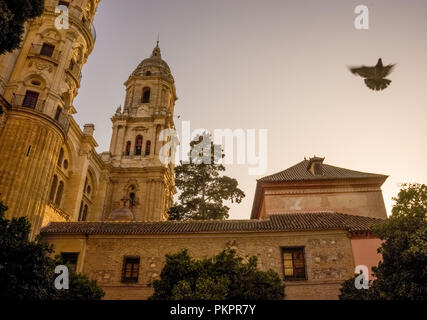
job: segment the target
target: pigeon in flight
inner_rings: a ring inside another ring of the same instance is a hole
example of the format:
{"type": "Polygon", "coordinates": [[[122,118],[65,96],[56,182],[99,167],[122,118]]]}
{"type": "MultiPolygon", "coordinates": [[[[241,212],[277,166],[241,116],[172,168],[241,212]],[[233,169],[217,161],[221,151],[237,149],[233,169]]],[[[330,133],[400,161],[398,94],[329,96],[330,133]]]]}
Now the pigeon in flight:
{"type": "Polygon", "coordinates": [[[372,67],[363,66],[359,67],[353,67],[349,68],[352,73],[366,79],[364,81],[368,88],[378,91],[383,90],[389,86],[392,81],[386,78],[393,70],[396,64],[384,66],[380,57],[376,66],[372,67]]]}

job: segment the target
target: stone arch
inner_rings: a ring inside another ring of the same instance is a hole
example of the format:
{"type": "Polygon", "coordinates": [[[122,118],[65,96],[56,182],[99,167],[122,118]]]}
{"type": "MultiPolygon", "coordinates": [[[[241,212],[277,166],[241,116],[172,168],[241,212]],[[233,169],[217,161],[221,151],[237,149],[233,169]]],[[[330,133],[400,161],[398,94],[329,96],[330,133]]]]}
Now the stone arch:
{"type": "Polygon", "coordinates": [[[45,78],[42,75],[31,72],[28,72],[26,76],[24,78],[24,84],[26,87],[33,88],[37,88],[38,90],[42,90],[42,91],[46,89],[47,82],[45,78]],[[37,82],[39,84],[37,84],[33,82],[37,82]]]}
{"type": "Polygon", "coordinates": [[[61,168],[67,173],[67,176],[71,175],[73,171],[75,165],[73,160],[74,158],[73,152],[71,146],[70,148],[70,143],[71,142],[67,141],[60,147],[64,150],[64,155],[61,168]],[[65,161],[66,159],[68,164],[65,166],[64,167],[65,161]]]}
{"type": "Polygon", "coordinates": [[[49,201],[53,202],[55,198],[56,191],[58,183],[58,177],[55,173],[52,179],[49,195],[49,201]]]}
{"type": "MultiPolygon", "coordinates": [[[[91,186],[90,198],[94,198],[98,189],[99,184],[98,181],[98,177],[96,174],[95,170],[89,165],[86,176],[90,182],[91,186]]],[[[86,189],[85,191],[87,191],[86,189]]],[[[86,187],[87,189],[87,186],[86,187]]]]}
{"type": "Polygon", "coordinates": [[[65,185],[64,181],[61,180],[58,185],[58,187],[56,193],[55,200],[55,204],[57,207],[61,207],[65,186],[65,185]]]}
{"type": "Polygon", "coordinates": [[[54,28],[47,28],[40,32],[40,37],[41,41],[45,41],[56,45],[59,46],[63,39],[62,40],[62,36],[60,32],[54,28]]]}
{"type": "Polygon", "coordinates": [[[78,154],[78,152],[73,142],[69,139],[67,139],[65,143],[61,146],[63,147],[68,157],[69,163],[69,168],[68,170],[72,171],[76,171],[79,169],[76,164],[74,160],[75,159],[77,158],[78,154]]]}
{"type": "Polygon", "coordinates": [[[139,200],[138,193],[140,189],[139,185],[136,180],[129,180],[128,182],[123,189],[124,195],[124,197],[129,199],[130,200],[129,205],[133,207],[139,204],[139,200]]]}

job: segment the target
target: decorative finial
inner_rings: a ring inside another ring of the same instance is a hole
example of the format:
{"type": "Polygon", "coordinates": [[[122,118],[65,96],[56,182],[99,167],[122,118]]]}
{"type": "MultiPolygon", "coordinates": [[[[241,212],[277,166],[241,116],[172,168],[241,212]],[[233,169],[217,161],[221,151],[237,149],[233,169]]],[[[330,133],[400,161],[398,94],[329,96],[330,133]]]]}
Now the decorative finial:
{"type": "Polygon", "coordinates": [[[152,57],[156,57],[161,58],[161,52],[159,46],[159,35],[158,37],[157,44],[155,48],[154,48],[152,53],[152,57]]]}
{"type": "Polygon", "coordinates": [[[157,40],[157,46],[159,46],[160,33],[158,33],[157,40]]]}

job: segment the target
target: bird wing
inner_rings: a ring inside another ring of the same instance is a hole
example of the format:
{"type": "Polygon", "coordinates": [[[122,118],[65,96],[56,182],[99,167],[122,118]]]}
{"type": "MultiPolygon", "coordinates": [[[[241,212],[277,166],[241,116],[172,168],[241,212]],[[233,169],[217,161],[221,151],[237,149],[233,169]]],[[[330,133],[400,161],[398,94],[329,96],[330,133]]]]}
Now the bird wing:
{"type": "Polygon", "coordinates": [[[383,78],[388,76],[393,70],[396,64],[391,64],[393,65],[388,65],[383,68],[382,75],[383,78]]]}
{"type": "Polygon", "coordinates": [[[372,67],[360,66],[362,67],[357,67],[349,68],[349,69],[352,73],[360,76],[364,78],[368,78],[373,77],[374,73],[374,68],[372,67]]]}

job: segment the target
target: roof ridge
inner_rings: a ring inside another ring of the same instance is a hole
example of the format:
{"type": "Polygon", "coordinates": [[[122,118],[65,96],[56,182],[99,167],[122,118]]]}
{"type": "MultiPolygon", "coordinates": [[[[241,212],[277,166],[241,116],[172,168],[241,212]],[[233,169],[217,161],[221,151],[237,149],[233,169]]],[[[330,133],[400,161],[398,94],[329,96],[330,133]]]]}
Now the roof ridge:
{"type": "Polygon", "coordinates": [[[353,179],[376,178],[387,178],[388,176],[383,174],[379,174],[354,170],[336,166],[325,163],[321,163],[322,169],[322,174],[312,174],[307,167],[309,160],[306,159],[286,169],[258,179],[257,182],[274,182],[297,181],[307,181],[335,179],[353,179]]]}
{"type": "Polygon", "coordinates": [[[279,174],[294,168],[298,166],[302,163],[307,162],[308,164],[309,160],[304,159],[306,160],[301,161],[294,165],[288,168],[283,170],[266,176],[256,180],[258,181],[262,181],[262,180],[270,177],[275,176],[279,174]]]}
{"type": "Polygon", "coordinates": [[[383,222],[383,219],[360,216],[356,216],[344,213],[333,212],[309,213],[300,212],[302,213],[280,214],[270,215],[268,219],[222,220],[173,221],[155,222],[53,222],[49,224],[41,230],[42,234],[56,233],[89,234],[172,234],[195,233],[218,233],[241,232],[288,232],[306,230],[335,230],[358,231],[370,231],[369,225],[383,222]]]}

